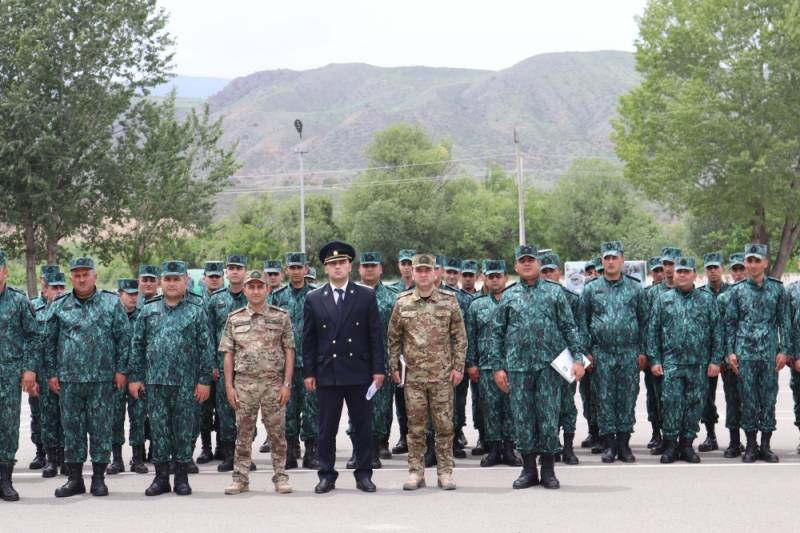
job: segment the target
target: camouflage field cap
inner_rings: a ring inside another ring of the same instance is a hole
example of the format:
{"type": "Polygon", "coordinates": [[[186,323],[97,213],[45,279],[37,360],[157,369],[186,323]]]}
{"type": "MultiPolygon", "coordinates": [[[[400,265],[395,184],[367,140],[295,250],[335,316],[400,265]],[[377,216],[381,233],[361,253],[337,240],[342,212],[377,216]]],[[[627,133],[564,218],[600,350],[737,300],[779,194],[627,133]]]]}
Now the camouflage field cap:
{"type": "Polygon", "coordinates": [[[479,267],[478,262],[474,260],[469,259],[462,261],[462,274],[477,274],[479,267]]]}
{"type": "Polygon", "coordinates": [[[252,270],[247,273],[244,283],[246,284],[252,282],[258,282],[264,284],[266,283],[265,274],[260,270],[252,270]]]}
{"type": "Polygon", "coordinates": [[[378,252],[365,252],[360,255],[359,260],[360,265],[376,265],[381,264],[381,254],[378,252]]]}
{"type": "Polygon", "coordinates": [[[414,269],[421,268],[419,267],[432,268],[430,269],[436,268],[436,257],[431,254],[426,254],[416,254],[412,259],[412,265],[414,269]]]}
{"type": "Polygon", "coordinates": [[[139,284],[138,279],[132,279],[125,278],[117,280],[117,285],[118,290],[130,294],[134,294],[139,292],[139,284]]]}
{"type": "Polygon", "coordinates": [[[264,272],[269,273],[280,273],[282,270],[282,262],[279,260],[268,260],[264,261],[263,268],[264,272]]]}
{"type": "Polygon", "coordinates": [[[597,265],[597,261],[593,258],[591,258],[586,261],[584,265],[584,272],[589,270],[591,269],[595,269],[596,271],[597,265]]]}
{"type": "Polygon", "coordinates": [[[685,270],[696,271],[696,262],[694,257],[685,257],[683,256],[676,259],[675,266],[675,271],[687,271],[685,270]]]}
{"type": "Polygon", "coordinates": [[[306,254],[303,252],[288,252],[285,257],[285,263],[287,267],[292,266],[305,266],[306,262],[306,254]]]}
{"type": "Polygon", "coordinates": [[[559,268],[560,264],[560,259],[558,255],[552,251],[541,256],[541,261],[542,263],[541,270],[550,269],[555,270],[559,268]]]}
{"type": "Polygon", "coordinates": [[[724,264],[723,256],[721,252],[710,252],[703,255],[703,261],[704,267],[710,267],[715,266],[720,267],[724,264]]]}
{"type": "Polygon", "coordinates": [[[654,256],[656,257],[651,257],[648,261],[648,270],[653,271],[657,270],[658,269],[663,269],[663,266],[661,262],[661,257],[659,256],[654,256]]]}
{"type": "Polygon", "coordinates": [[[497,273],[504,274],[507,272],[505,260],[487,260],[489,259],[483,261],[482,268],[484,275],[497,274],[497,273]]]}
{"type": "Polygon", "coordinates": [[[146,277],[159,278],[161,272],[158,266],[152,265],[141,265],[139,269],[138,274],[139,278],[146,277]]]}
{"type": "Polygon", "coordinates": [[[516,247],[515,250],[515,259],[518,260],[523,257],[530,257],[538,260],[538,256],[536,247],[531,245],[524,244],[516,247]]]}
{"type": "Polygon", "coordinates": [[[49,274],[55,273],[61,271],[59,265],[42,265],[40,268],[40,277],[45,278],[49,274]]]}
{"type": "Polygon", "coordinates": [[[729,268],[733,268],[735,266],[740,266],[745,267],[745,258],[743,253],[735,253],[730,255],[729,260],[729,268]]]}
{"type": "Polygon", "coordinates": [[[462,268],[462,262],[460,259],[453,257],[444,257],[444,269],[447,271],[454,271],[461,272],[462,268]]]}
{"type": "Polygon", "coordinates": [[[595,267],[596,272],[601,273],[605,270],[604,269],[602,262],[602,258],[600,257],[596,257],[598,258],[594,258],[593,262],[595,267]]]}
{"type": "Polygon", "coordinates": [[[313,267],[309,267],[307,272],[304,276],[304,280],[305,279],[313,281],[316,281],[316,269],[313,267]]]}
{"type": "Polygon", "coordinates": [[[403,249],[399,251],[398,258],[398,262],[407,261],[412,261],[414,255],[416,255],[416,251],[412,249],[403,249]]]}
{"type": "Polygon", "coordinates": [[[664,247],[661,251],[661,256],[662,266],[665,262],[674,263],[680,257],[682,256],[682,252],[680,248],[672,247],[664,247]]]}
{"type": "Polygon", "coordinates": [[[184,261],[174,260],[170,260],[162,263],[161,270],[161,278],[172,276],[182,276],[187,274],[187,266],[184,261]]]}
{"type": "Polygon", "coordinates": [[[601,257],[604,258],[608,256],[613,256],[618,257],[624,254],[624,250],[621,241],[609,241],[601,244],[601,257]]]}
{"type": "Polygon", "coordinates": [[[204,274],[207,276],[221,276],[224,274],[224,270],[225,264],[221,261],[206,261],[203,266],[204,274]]]}
{"type": "Polygon", "coordinates": [[[95,263],[92,257],[78,257],[71,260],[70,265],[70,271],[78,269],[95,269],[95,263]]]}
{"type": "Polygon", "coordinates": [[[435,267],[438,269],[442,268],[444,264],[444,256],[439,255],[435,255],[435,267]]]}
{"type": "Polygon", "coordinates": [[[768,258],[768,250],[767,245],[763,244],[750,244],[745,247],[745,260],[750,257],[754,257],[758,258],[762,260],[768,258]]]}
{"type": "Polygon", "coordinates": [[[65,278],[65,273],[58,271],[60,272],[54,272],[50,273],[45,276],[46,282],[49,286],[62,286],[62,287],[66,285],[65,278]]]}
{"type": "Polygon", "coordinates": [[[228,266],[236,266],[247,267],[247,256],[242,254],[231,254],[227,256],[226,264],[226,268],[228,266]]]}

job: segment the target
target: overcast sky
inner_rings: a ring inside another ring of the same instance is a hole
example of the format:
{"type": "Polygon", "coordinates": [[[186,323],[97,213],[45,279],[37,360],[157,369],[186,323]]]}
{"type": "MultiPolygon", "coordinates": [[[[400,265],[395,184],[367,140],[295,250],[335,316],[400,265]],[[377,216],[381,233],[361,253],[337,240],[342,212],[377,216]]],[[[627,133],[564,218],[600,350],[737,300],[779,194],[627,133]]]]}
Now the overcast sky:
{"type": "Polygon", "coordinates": [[[169,32],[177,39],[175,62],[177,74],[231,78],[262,70],[283,68],[303,70],[335,63],[361,62],[381,66],[425,65],[500,70],[535,54],[561,51],[632,50],[637,31],[635,17],[643,13],[646,0],[399,0],[299,0],[289,1],[267,0],[158,0],[170,14],[169,32]]]}

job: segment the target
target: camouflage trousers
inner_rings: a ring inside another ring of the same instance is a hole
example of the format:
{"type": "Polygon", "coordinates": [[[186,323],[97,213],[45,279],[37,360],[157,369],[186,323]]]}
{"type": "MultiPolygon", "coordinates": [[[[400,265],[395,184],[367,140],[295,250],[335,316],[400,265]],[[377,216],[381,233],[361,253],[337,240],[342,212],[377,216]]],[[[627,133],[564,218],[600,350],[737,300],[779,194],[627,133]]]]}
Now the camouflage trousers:
{"type": "Polygon", "coordinates": [[[129,443],[132,447],[145,444],[145,430],[146,408],[144,399],[135,400],[126,389],[121,391],[115,391],[112,437],[112,445],[121,445],[125,443],[124,427],[126,410],[128,415],[129,423],[129,443]]]}
{"type": "Polygon", "coordinates": [[[216,390],[218,386],[224,386],[224,384],[212,381],[211,386],[210,398],[201,404],[200,405],[200,409],[197,433],[198,434],[203,431],[207,431],[210,432],[214,430],[214,416],[216,400],[216,390]]]}
{"type": "Polygon", "coordinates": [[[191,385],[164,385],[146,384],[146,410],[150,421],[151,433],[151,444],[153,451],[152,464],[163,464],[172,461],[183,464],[191,463],[199,406],[194,396],[195,387],[191,385]]]}
{"type": "MultiPolygon", "coordinates": [[[[480,386],[479,381],[474,382],[470,381],[470,391],[472,400],[471,407],[473,422],[473,428],[477,430],[483,434],[485,425],[482,410],[480,406],[481,403],[480,398],[480,386]]],[[[486,371],[491,373],[491,369],[486,371]]]]}
{"type": "Polygon", "coordinates": [[[380,439],[387,438],[390,434],[392,418],[392,404],[395,392],[395,384],[387,377],[380,389],[376,392],[371,401],[372,405],[372,431],[373,437],[380,439]]]}
{"type": "Polygon", "coordinates": [[[661,428],[663,419],[662,415],[661,394],[661,389],[663,376],[653,376],[649,367],[644,370],[644,380],[646,392],[646,406],[648,415],[648,419],[655,428],[661,428]]]}
{"type": "Polygon", "coordinates": [[[402,435],[407,435],[408,431],[407,412],[406,412],[404,388],[396,387],[395,396],[395,411],[400,433],[402,435]]]}
{"type": "Polygon", "coordinates": [[[548,366],[538,370],[526,372],[508,372],[509,383],[510,405],[513,420],[516,449],[522,454],[555,454],[559,452],[558,439],[558,426],[563,378],[552,367],[548,366]]]}
{"type": "Polygon", "coordinates": [[[292,394],[286,406],[286,437],[289,441],[301,437],[302,441],[317,440],[319,431],[319,410],[316,392],[309,392],[305,390],[301,368],[296,368],[293,377],[292,394]]]}
{"type": "Polygon", "coordinates": [[[675,440],[680,437],[692,440],[696,438],[699,428],[699,421],[703,410],[708,384],[706,365],[672,365],[664,367],[664,374],[661,389],[661,400],[664,438],[675,440]]]}
{"type": "Polygon", "coordinates": [[[454,387],[449,381],[432,383],[422,382],[407,383],[404,388],[405,402],[408,419],[408,432],[407,436],[409,473],[423,474],[424,470],[423,456],[426,449],[426,428],[430,416],[434,431],[435,451],[437,459],[437,473],[452,473],[454,462],[452,449],[453,437],[453,426],[452,419],[454,395],[454,387]]]}
{"type": "Polygon", "coordinates": [[[575,403],[575,396],[578,382],[569,383],[562,378],[561,403],[559,417],[559,426],[563,429],[564,433],[575,433],[577,420],[577,409],[575,403]]]}
{"type": "Polygon", "coordinates": [[[39,401],[40,417],[40,429],[42,444],[47,449],[64,447],[64,437],[61,422],[60,401],[58,395],[49,390],[46,377],[42,375],[38,377],[38,382],[40,389],[39,401]]]}
{"type": "Polygon", "coordinates": [[[15,462],[15,456],[18,449],[21,405],[21,394],[20,373],[15,371],[12,375],[0,375],[0,466],[13,466],[15,462]]]}
{"type": "Polygon", "coordinates": [[[40,397],[36,396],[32,396],[28,395],[28,402],[30,414],[30,435],[32,443],[37,446],[43,446],[41,431],[42,424],[41,407],[40,397]]]}
{"type": "Polygon", "coordinates": [[[510,441],[514,439],[511,409],[510,404],[510,396],[502,392],[497,386],[494,380],[492,369],[481,369],[479,378],[480,394],[480,406],[484,422],[484,442],[491,442],[510,441]]]}
{"type": "Polygon", "coordinates": [[[746,432],[754,431],[771,432],[776,429],[775,409],[778,390],[778,374],[776,370],[774,361],[747,361],[739,360],[739,383],[742,409],[741,428],[746,432]]]}
{"type": "Polygon", "coordinates": [[[726,421],[725,425],[727,429],[739,430],[741,426],[741,400],[739,383],[739,379],[724,363],[721,367],[721,373],[726,406],[726,421]]]}
{"type": "Polygon", "coordinates": [[[64,462],[69,463],[84,463],[87,457],[87,449],[86,438],[89,434],[89,454],[93,463],[108,463],[111,456],[111,441],[113,405],[116,388],[112,382],[90,383],[60,382],[61,419],[64,436],[64,462]]]}
{"type": "MultiPolygon", "coordinates": [[[[226,444],[234,444],[236,437],[235,414],[227,399],[224,384],[224,372],[220,369],[218,384],[215,391],[216,399],[215,406],[218,423],[217,433],[219,441],[226,444]]],[[[199,432],[199,418],[194,427],[195,437],[199,432]]]]}
{"type": "Polygon", "coordinates": [[[455,433],[461,430],[466,424],[466,405],[469,388],[469,379],[465,375],[463,380],[455,387],[454,394],[453,427],[455,433]]]}
{"type": "Polygon", "coordinates": [[[793,369],[791,370],[790,387],[792,392],[794,407],[794,423],[796,427],[800,428],[800,374],[793,369]]]}
{"type": "Polygon", "coordinates": [[[597,350],[593,352],[595,367],[592,386],[598,406],[598,423],[600,434],[605,435],[622,432],[627,433],[633,432],[635,421],[635,405],[639,390],[640,374],[636,350],[622,349],[617,351],[601,351],[597,350]]]}
{"type": "MultiPolygon", "coordinates": [[[[598,409],[597,400],[593,395],[592,384],[595,379],[594,372],[594,368],[591,372],[587,372],[579,383],[579,388],[582,404],[582,414],[590,427],[597,425],[598,415],[598,409]]],[[[596,391],[593,392],[596,396],[596,391]]]]}
{"type": "Polygon", "coordinates": [[[718,377],[708,377],[707,380],[706,395],[703,408],[701,420],[702,424],[716,424],[719,420],[719,416],[716,404],[716,394],[718,383],[718,377]]]}
{"type": "Polygon", "coordinates": [[[267,376],[248,376],[237,374],[234,381],[234,387],[239,397],[239,408],[235,411],[237,431],[233,476],[234,481],[249,483],[249,477],[252,452],[253,436],[260,408],[262,415],[262,421],[266,429],[271,448],[271,457],[274,473],[271,481],[288,480],[285,470],[287,447],[285,432],[285,412],[279,401],[279,395],[283,382],[283,376],[278,374],[267,376]]]}

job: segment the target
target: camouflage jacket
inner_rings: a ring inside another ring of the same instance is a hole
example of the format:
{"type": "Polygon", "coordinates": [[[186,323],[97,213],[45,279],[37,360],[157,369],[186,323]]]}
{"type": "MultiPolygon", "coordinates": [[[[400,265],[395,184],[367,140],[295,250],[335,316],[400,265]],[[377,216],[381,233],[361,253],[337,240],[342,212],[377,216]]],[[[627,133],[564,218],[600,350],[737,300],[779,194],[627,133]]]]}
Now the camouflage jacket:
{"type": "Polygon", "coordinates": [[[579,318],[587,346],[588,353],[624,350],[634,351],[638,354],[645,354],[646,323],[648,315],[644,293],[637,279],[623,275],[619,280],[611,281],[602,276],[594,279],[585,286],[581,296],[579,318]]]}
{"type": "Polygon", "coordinates": [[[699,289],[705,291],[712,295],[715,300],[720,296],[726,292],[731,286],[730,284],[723,282],[720,287],[720,289],[717,293],[713,289],[709,284],[704,285],[699,289]]]}
{"type": "Polygon", "coordinates": [[[468,337],[468,347],[466,361],[466,368],[477,367],[483,370],[491,370],[491,365],[489,359],[489,335],[492,316],[499,303],[491,294],[477,296],[472,302],[467,312],[466,319],[466,329],[468,337]]]}
{"type": "Polygon", "coordinates": [[[399,356],[403,354],[407,367],[406,382],[444,382],[448,380],[451,370],[464,371],[467,343],[464,321],[455,296],[452,292],[435,289],[427,299],[421,298],[416,289],[399,294],[391,316],[388,331],[389,371],[400,371],[399,356]]]}
{"type": "Polygon", "coordinates": [[[374,290],[376,297],[384,342],[384,349],[386,353],[386,360],[384,363],[388,369],[388,329],[391,316],[398,294],[394,288],[379,282],[374,290]]]}
{"type": "Polygon", "coordinates": [[[503,370],[513,372],[523,372],[539,370],[548,366],[565,348],[569,348],[575,361],[580,361],[584,352],[577,326],[568,302],[560,284],[540,278],[533,283],[518,282],[510,286],[504,291],[502,299],[492,316],[489,349],[489,363],[493,371],[503,370]]]}
{"type": "Polygon", "coordinates": [[[791,307],[788,295],[781,282],[772,278],[765,278],[760,286],[748,278],[734,285],[726,294],[730,293],[725,312],[726,354],[734,353],[739,360],[758,361],[772,361],[779,352],[792,356],[791,307]]]}
{"type": "Polygon", "coordinates": [[[295,344],[295,368],[302,368],[303,364],[302,351],[302,341],[304,317],[304,307],[306,296],[310,291],[315,290],[317,286],[306,282],[303,287],[295,290],[291,284],[285,286],[270,294],[270,298],[269,303],[288,311],[291,321],[295,344]]]}
{"type": "Polygon", "coordinates": [[[677,289],[672,289],[661,294],[654,304],[647,329],[646,346],[646,353],[652,365],[662,365],[667,366],[720,364],[724,356],[724,347],[718,307],[714,298],[708,290],[693,289],[685,293],[677,289]]]}
{"type": "Polygon", "coordinates": [[[133,327],[128,373],[129,381],[160,385],[183,385],[210,384],[212,379],[213,358],[215,349],[212,343],[207,315],[202,306],[187,299],[182,299],[174,308],[168,305],[161,295],[146,302],[133,327]]]}
{"type": "Polygon", "coordinates": [[[39,372],[41,365],[41,328],[35,316],[33,307],[23,292],[6,286],[0,294],[0,375],[4,379],[18,380],[23,371],[39,372]]]}
{"type": "Polygon", "coordinates": [[[450,291],[455,294],[457,300],[463,317],[466,317],[467,312],[470,305],[475,296],[467,292],[462,289],[445,284],[442,284],[441,289],[446,291],[450,291]]]}
{"type": "Polygon", "coordinates": [[[123,372],[130,346],[131,326],[116,293],[97,289],[94,294],[83,302],[76,297],[73,291],[65,293],[52,302],[47,322],[45,336],[45,367],[48,377],[58,377],[61,381],[85,383],[92,382],[112,382],[115,372],[123,372]]]}
{"type": "Polygon", "coordinates": [[[411,290],[415,287],[413,280],[409,287],[406,287],[401,278],[400,280],[394,283],[387,285],[389,287],[395,290],[398,294],[406,291],[411,290]]]}
{"type": "Polygon", "coordinates": [[[277,377],[283,379],[286,359],[285,350],[295,350],[291,321],[286,310],[272,305],[266,305],[262,311],[256,311],[248,305],[229,314],[218,349],[222,353],[232,353],[235,374],[253,377],[277,377]]]}
{"type": "MultiPolygon", "coordinates": [[[[237,294],[233,294],[229,288],[223,287],[214,292],[205,303],[212,340],[212,346],[218,347],[223,333],[225,324],[230,313],[247,305],[247,301],[243,291],[237,294]]],[[[212,363],[213,367],[222,371],[223,367],[222,353],[216,352],[212,363]]]]}

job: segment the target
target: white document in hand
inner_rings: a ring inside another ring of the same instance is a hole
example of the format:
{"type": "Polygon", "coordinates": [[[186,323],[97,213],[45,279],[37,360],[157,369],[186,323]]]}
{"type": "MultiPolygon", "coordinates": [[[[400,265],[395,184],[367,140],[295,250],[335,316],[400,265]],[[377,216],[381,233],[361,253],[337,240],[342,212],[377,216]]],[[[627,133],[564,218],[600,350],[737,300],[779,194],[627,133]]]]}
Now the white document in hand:
{"type": "MultiPolygon", "coordinates": [[[[551,363],[551,366],[569,383],[573,383],[576,378],[572,368],[575,361],[569,349],[565,348],[551,363]]],[[[587,368],[591,363],[584,355],[582,361],[585,368],[587,368]]]]}

